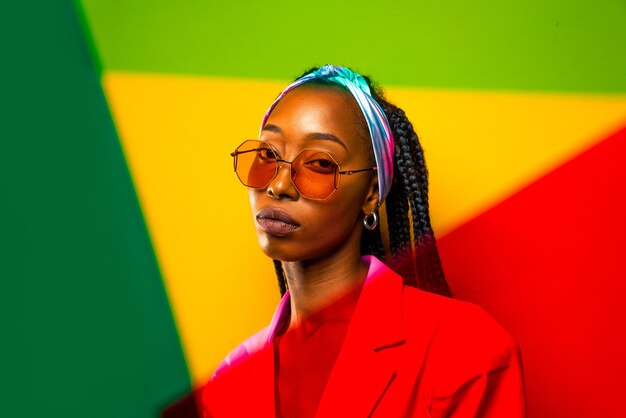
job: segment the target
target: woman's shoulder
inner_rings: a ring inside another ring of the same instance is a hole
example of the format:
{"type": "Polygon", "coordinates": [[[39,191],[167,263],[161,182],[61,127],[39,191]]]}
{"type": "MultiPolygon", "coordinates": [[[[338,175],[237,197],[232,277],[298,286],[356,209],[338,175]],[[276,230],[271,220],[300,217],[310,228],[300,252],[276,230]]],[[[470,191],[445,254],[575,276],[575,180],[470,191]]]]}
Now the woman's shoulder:
{"type": "MultiPolygon", "coordinates": [[[[259,371],[266,369],[259,367],[261,363],[266,362],[268,352],[267,348],[272,346],[268,342],[269,326],[260,330],[235,347],[219,364],[211,377],[202,389],[201,400],[204,417],[216,417],[231,416],[234,409],[247,407],[239,404],[236,408],[233,403],[239,401],[243,396],[250,400],[261,395],[257,394],[252,394],[255,384],[261,377],[259,371]]],[[[249,405],[254,405],[255,401],[251,400],[249,405]]],[[[245,416],[253,416],[246,413],[245,416]]]]}
{"type": "Polygon", "coordinates": [[[371,256],[366,258],[370,265],[370,272],[377,280],[377,301],[372,304],[378,306],[385,303],[389,307],[396,303],[400,302],[402,306],[401,313],[405,337],[410,346],[419,351],[427,348],[443,355],[450,355],[468,362],[490,364],[504,364],[519,350],[516,342],[498,322],[479,305],[469,302],[428,292],[403,283],[402,277],[375,257],[371,256]],[[399,295],[395,289],[401,289],[401,296],[397,299],[399,295]],[[392,298],[384,302],[379,298],[392,298]]]}
{"type": "Polygon", "coordinates": [[[245,368],[249,362],[253,359],[255,354],[257,354],[267,347],[268,336],[270,327],[266,326],[249,337],[230,351],[218,365],[211,379],[214,380],[221,377],[237,368],[245,368]]]}
{"type": "Polygon", "coordinates": [[[420,334],[427,337],[430,355],[453,367],[473,367],[477,369],[495,369],[506,366],[515,358],[519,356],[519,345],[504,328],[489,314],[477,304],[431,293],[405,285],[403,293],[403,306],[405,321],[405,328],[410,335],[420,334]]]}
{"type": "Polygon", "coordinates": [[[501,328],[495,320],[482,307],[475,303],[433,293],[410,286],[404,284],[403,289],[403,305],[408,309],[437,321],[435,322],[445,322],[450,324],[459,323],[475,323],[490,327],[501,328]]]}
{"type": "Polygon", "coordinates": [[[431,410],[444,415],[454,405],[455,411],[464,416],[475,416],[478,412],[474,407],[481,404],[480,399],[492,399],[484,416],[525,416],[525,402],[522,358],[519,345],[503,327],[481,307],[476,304],[434,294],[413,288],[405,288],[403,294],[404,323],[409,345],[421,348],[422,388],[425,398],[431,406],[431,410]]]}

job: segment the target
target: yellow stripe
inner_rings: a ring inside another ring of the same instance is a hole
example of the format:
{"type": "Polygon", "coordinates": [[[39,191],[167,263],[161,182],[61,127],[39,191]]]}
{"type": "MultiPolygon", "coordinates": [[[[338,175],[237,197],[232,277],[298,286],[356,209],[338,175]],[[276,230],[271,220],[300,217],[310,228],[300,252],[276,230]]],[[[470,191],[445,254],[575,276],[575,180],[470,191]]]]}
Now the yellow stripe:
{"type": "Polygon", "coordinates": [[[193,381],[199,383],[206,379],[219,360],[242,339],[267,324],[279,297],[271,261],[260,251],[257,243],[245,189],[235,177],[229,153],[246,137],[256,137],[261,117],[258,111],[274,98],[279,85],[235,81],[191,79],[110,73],[103,76],[103,84],[121,139],[122,144],[155,248],[193,381]]]}
{"type": "Polygon", "coordinates": [[[388,98],[405,109],[419,136],[424,149],[430,176],[431,192],[430,199],[434,230],[440,236],[463,223],[582,151],[626,122],[626,97],[560,94],[544,94],[472,91],[451,91],[404,89],[388,89],[388,98]]]}
{"type": "MultiPolygon", "coordinates": [[[[229,153],[245,138],[256,137],[263,112],[286,83],[117,73],[110,72],[103,75],[103,83],[154,244],[193,380],[197,383],[204,381],[220,359],[239,342],[268,323],[279,298],[272,264],[258,248],[245,191],[233,173],[229,153]]],[[[624,121],[626,114],[626,98],[589,96],[443,91],[394,88],[387,91],[388,98],[406,110],[422,139],[431,176],[431,206],[435,231],[441,235],[591,144],[594,140],[624,121]]]]}

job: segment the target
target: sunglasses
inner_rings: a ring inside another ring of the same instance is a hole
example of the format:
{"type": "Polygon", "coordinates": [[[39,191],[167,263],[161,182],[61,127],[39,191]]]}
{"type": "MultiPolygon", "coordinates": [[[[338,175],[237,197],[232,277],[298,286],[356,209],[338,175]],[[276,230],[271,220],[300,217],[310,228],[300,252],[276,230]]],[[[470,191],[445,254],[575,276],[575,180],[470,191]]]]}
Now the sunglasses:
{"type": "Polygon", "coordinates": [[[291,179],[292,183],[300,195],[306,198],[314,200],[323,200],[327,198],[338,188],[340,175],[350,175],[361,172],[370,171],[375,171],[378,167],[372,167],[356,170],[342,170],[337,162],[328,152],[315,149],[304,149],[291,161],[280,158],[279,154],[273,146],[268,142],[256,140],[245,140],[231,155],[234,159],[234,169],[241,183],[248,187],[259,189],[265,188],[277,176],[279,169],[279,163],[291,164],[291,179]]]}

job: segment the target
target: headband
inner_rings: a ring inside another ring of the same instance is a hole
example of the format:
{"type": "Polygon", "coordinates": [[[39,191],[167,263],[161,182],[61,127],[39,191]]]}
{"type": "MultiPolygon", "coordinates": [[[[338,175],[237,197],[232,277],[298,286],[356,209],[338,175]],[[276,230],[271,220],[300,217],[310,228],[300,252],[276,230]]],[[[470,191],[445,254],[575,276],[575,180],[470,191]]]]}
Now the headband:
{"type": "Polygon", "coordinates": [[[303,76],[292,83],[277,97],[265,114],[261,126],[261,131],[272,110],[284,95],[296,87],[308,82],[318,79],[323,79],[347,88],[357,102],[366,120],[371,138],[377,169],[379,195],[378,208],[382,203],[390,190],[393,177],[393,166],[394,144],[392,132],[387,118],[382,108],[372,96],[369,86],[363,77],[347,68],[328,64],[303,76]]]}

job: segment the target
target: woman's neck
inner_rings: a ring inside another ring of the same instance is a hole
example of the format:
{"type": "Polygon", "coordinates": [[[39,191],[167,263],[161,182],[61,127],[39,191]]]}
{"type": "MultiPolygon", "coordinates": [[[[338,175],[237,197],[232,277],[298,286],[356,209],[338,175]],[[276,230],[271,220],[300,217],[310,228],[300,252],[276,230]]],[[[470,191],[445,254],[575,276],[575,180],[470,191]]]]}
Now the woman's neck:
{"type": "Polygon", "coordinates": [[[339,251],[323,259],[289,262],[283,262],[283,266],[290,293],[291,315],[289,328],[295,328],[300,326],[302,321],[341,299],[364,282],[368,270],[361,258],[359,248],[355,248],[348,251],[339,251]]]}

